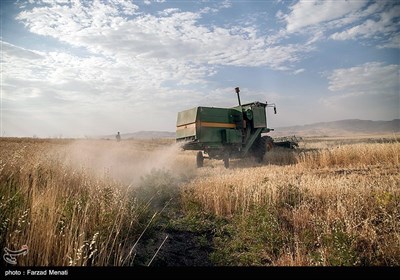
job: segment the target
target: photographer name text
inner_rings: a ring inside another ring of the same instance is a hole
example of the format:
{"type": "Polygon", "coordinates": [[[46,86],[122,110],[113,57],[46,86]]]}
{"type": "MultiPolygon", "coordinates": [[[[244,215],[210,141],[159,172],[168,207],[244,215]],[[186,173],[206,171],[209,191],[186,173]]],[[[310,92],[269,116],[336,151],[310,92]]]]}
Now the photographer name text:
{"type": "Polygon", "coordinates": [[[51,269],[40,269],[36,270],[30,269],[23,270],[25,269],[19,270],[21,269],[15,269],[11,270],[5,270],[4,275],[5,276],[19,276],[23,275],[30,276],[45,276],[49,275],[60,276],[67,276],[68,274],[68,269],[63,270],[51,269]]]}

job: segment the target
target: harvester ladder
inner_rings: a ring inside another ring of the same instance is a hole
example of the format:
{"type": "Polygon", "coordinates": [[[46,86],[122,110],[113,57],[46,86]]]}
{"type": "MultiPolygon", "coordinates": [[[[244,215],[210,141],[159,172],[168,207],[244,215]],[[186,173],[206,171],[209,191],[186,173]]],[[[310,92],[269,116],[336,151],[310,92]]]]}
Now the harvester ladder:
{"type": "Polygon", "coordinates": [[[243,150],[245,156],[247,154],[249,150],[252,146],[254,142],[261,133],[263,129],[264,128],[258,128],[253,135],[252,134],[249,140],[243,150]]]}

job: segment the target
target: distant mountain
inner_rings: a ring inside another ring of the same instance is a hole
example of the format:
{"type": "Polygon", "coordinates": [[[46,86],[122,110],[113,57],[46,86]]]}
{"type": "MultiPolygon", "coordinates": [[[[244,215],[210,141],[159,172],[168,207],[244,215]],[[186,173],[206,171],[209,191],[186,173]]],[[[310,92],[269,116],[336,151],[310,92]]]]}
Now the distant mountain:
{"type": "Polygon", "coordinates": [[[400,119],[395,119],[391,121],[377,121],[353,119],[349,119],[345,120],[328,122],[323,122],[311,124],[295,126],[275,128],[275,131],[270,133],[273,135],[280,136],[296,135],[303,136],[343,136],[353,134],[361,135],[362,134],[366,135],[371,134],[383,134],[400,133],[400,119]]]}
{"type": "MultiPolygon", "coordinates": [[[[127,139],[142,139],[171,138],[175,138],[175,132],[163,131],[137,131],[139,132],[129,133],[121,133],[121,138],[126,140],[127,139]]],[[[105,135],[107,136],[103,136],[100,138],[111,139],[115,139],[115,135],[105,135]]]]}
{"type": "Polygon", "coordinates": [[[139,132],[129,133],[127,134],[123,134],[122,137],[127,138],[143,139],[162,138],[175,138],[175,132],[163,131],[140,131],[139,132]]]}
{"type": "MultiPolygon", "coordinates": [[[[311,124],[286,127],[279,127],[274,129],[276,130],[270,133],[271,136],[288,136],[292,135],[305,136],[336,136],[357,135],[382,134],[400,133],[400,119],[395,119],[391,121],[377,121],[353,119],[348,119],[346,120],[328,122],[323,122],[311,124]]],[[[140,131],[132,133],[121,133],[121,139],[145,139],[168,138],[175,138],[175,132],[165,131],[140,131]]],[[[115,139],[115,134],[113,135],[107,135],[97,138],[108,139],[115,139]]]]}

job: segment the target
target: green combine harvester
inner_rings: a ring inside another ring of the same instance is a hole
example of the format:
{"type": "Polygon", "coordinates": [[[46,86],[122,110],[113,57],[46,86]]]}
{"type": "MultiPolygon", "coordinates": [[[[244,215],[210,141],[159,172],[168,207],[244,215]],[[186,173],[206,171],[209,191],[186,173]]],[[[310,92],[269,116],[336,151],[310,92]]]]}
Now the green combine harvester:
{"type": "Polygon", "coordinates": [[[197,107],[187,110],[178,113],[177,119],[176,136],[177,142],[185,142],[182,146],[184,150],[197,150],[197,166],[202,167],[204,162],[204,158],[223,160],[226,168],[229,168],[229,158],[241,158],[252,156],[259,162],[261,162],[266,152],[274,146],[274,140],[269,136],[262,135],[262,133],[267,133],[273,130],[267,127],[266,111],[267,107],[273,107],[276,115],[276,108],[275,104],[256,102],[241,104],[239,92],[239,87],[235,88],[238,98],[239,106],[228,108],[202,107],[197,107]]]}

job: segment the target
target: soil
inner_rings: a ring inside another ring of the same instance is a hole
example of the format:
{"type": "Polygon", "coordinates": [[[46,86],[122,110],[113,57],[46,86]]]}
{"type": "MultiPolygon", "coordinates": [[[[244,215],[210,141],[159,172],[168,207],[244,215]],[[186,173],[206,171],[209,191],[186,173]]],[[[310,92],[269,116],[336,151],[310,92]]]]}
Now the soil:
{"type": "Polygon", "coordinates": [[[213,249],[212,246],[212,237],[210,233],[204,232],[195,232],[183,230],[171,229],[160,229],[160,231],[156,230],[152,237],[149,237],[138,243],[136,250],[136,254],[134,264],[141,266],[149,266],[149,262],[151,267],[171,266],[212,266],[209,256],[213,249]],[[165,241],[161,248],[159,246],[165,241]]]}

